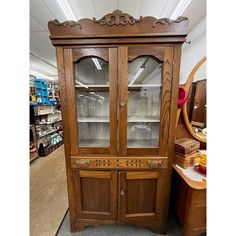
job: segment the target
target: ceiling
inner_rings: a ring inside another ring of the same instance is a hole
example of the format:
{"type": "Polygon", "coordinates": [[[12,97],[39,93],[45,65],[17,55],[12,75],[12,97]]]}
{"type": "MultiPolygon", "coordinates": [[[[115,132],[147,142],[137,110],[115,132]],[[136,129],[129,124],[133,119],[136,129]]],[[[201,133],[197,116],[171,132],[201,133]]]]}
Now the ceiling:
{"type": "MultiPolygon", "coordinates": [[[[189,28],[189,33],[206,15],[206,0],[138,0],[128,0],[130,1],[122,0],[67,0],[74,14],[76,19],[87,18],[94,18],[92,17],[100,18],[106,14],[111,12],[115,9],[119,9],[137,18],[141,16],[153,16],[157,18],[167,17],[171,19],[174,13],[176,19],[179,14],[175,12],[176,8],[180,2],[185,3],[189,3],[180,15],[188,17],[190,21],[189,28]]],[[[49,20],[58,19],[60,22],[68,20],[63,11],[58,3],[58,0],[30,0],[30,66],[31,74],[38,73],[48,76],[53,79],[57,79],[57,71],[56,64],[55,49],[52,45],[49,39],[49,32],[47,26],[49,20]]]]}

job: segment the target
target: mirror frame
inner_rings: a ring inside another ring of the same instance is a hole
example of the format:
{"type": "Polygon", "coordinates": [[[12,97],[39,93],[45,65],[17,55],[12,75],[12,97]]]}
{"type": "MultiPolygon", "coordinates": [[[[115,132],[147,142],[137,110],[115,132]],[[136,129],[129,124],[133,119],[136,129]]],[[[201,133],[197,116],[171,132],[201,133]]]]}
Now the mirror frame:
{"type": "MultiPolygon", "coordinates": [[[[191,135],[196,139],[204,143],[206,143],[207,139],[200,136],[196,134],[193,130],[188,118],[187,109],[187,102],[186,102],[183,107],[183,115],[185,123],[186,126],[191,135]]],[[[193,80],[195,74],[199,68],[206,60],[206,56],[204,56],[194,67],[190,73],[188,77],[187,81],[183,86],[186,90],[188,93],[192,84],[193,80]]]]}

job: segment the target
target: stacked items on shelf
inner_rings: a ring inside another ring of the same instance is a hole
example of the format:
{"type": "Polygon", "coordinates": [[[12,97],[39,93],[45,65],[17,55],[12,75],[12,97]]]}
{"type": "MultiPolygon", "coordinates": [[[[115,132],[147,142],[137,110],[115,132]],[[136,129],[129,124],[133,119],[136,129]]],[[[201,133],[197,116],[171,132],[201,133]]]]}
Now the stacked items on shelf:
{"type": "Polygon", "coordinates": [[[36,102],[37,100],[36,90],[35,85],[35,77],[31,76],[30,77],[30,83],[29,98],[30,102],[36,102]]]}
{"type": "Polygon", "coordinates": [[[40,142],[39,151],[39,155],[42,156],[46,156],[63,144],[63,131],[59,131],[58,133],[55,133],[49,136],[46,136],[46,137],[41,144],[40,142]]]}
{"type": "Polygon", "coordinates": [[[35,82],[36,91],[37,97],[37,102],[41,104],[49,104],[48,95],[48,84],[46,80],[36,77],[35,82]]]}
{"type": "Polygon", "coordinates": [[[36,131],[38,140],[39,150],[39,155],[41,156],[45,156],[47,155],[58,147],[63,143],[63,134],[61,122],[62,119],[60,110],[60,106],[56,105],[40,105],[35,107],[34,106],[36,131]]]}
{"type": "Polygon", "coordinates": [[[175,141],[174,154],[174,162],[183,168],[187,168],[192,165],[193,165],[194,160],[199,154],[200,142],[193,139],[186,138],[182,138],[175,141]]]}
{"type": "Polygon", "coordinates": [[[49,103],[52,104],[58,104],[60,102],[59,97],[59,91],[58,84],[53,83],[49,83],[48,86],[48,93],[49,103]]]}
{"type": "Polygon", "coordinates": [[[32,161],[38,157],[38,152],[37,145],[36,134],[34,125],[30,125],[29,129],[30,128],[29,132],[30,130],[30,144],[29,148],[30,150],[29,149],[30,153],[30,161],[32,161]]]}

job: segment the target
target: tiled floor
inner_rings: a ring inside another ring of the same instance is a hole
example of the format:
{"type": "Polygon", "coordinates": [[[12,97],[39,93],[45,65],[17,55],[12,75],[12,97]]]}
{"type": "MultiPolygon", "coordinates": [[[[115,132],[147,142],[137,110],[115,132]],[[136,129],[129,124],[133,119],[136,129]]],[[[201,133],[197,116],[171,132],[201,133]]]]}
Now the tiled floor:
{"type": "Polygon", "coordinates": [[[62,146],[56,150],[46,157],[41,157],[36,160],[30,167],[30,236],[53,236],[55,235],[66,212],[68,207],[68,203],[66,181],[65,161],[64,156],[64,147],[62,146]]]}

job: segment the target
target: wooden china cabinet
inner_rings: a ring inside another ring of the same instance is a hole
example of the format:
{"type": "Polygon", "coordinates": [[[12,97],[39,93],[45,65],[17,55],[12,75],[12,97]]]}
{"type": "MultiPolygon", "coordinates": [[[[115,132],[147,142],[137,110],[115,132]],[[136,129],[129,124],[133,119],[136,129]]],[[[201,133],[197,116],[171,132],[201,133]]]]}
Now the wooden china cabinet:
{"type": "Polygon", "coordinates": [[[68,21],[61,23],[56,20],[49,22],[50,38],[56,49],[64,131],[64,136],[71,230],[76,231],[83,229],[86,225],[105,224],[130,224],[147,227],[157,232],[165,233],[166,229],[171,176],[173,147],[175,131],[181,50],[181,45],[185,41],[188,22],[187,18],[181,17],[175,20],[165,19],[156,19],[152,17],[141,17],[137,19],[118,10],[99,19],[82,19],[78,21],[68,21]]]}

